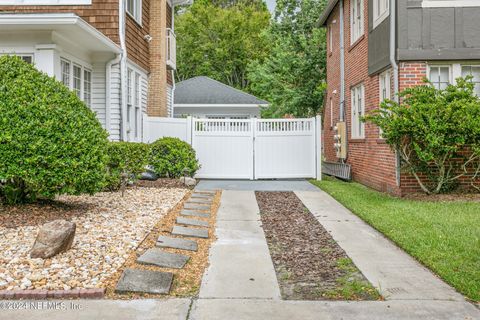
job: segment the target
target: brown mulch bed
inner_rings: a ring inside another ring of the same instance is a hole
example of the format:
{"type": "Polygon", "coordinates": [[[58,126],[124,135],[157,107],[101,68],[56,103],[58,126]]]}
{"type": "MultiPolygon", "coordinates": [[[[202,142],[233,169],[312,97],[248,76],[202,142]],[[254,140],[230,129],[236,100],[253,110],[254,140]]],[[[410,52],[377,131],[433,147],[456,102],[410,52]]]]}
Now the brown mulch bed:
{"type": "Polygon", "coordinates": [[[377,292],[369,283],[348,257],[343,249],[337,244],[323,227],[308,210],[293,192],[256,192],[256,196],[260,209],[262,223],[281,290],[283,299],[296,300],[375,300],[380,298],[377,292]]]}
{"type": "Polygon", "coordinates": [[[179,181],[179,179],[164,178],[160,178],[155,181],[143,180],[139,180],[135,182],[135,186],[140,187],[146,187],[165,188],[187,188],[184,184],[179,181]]]}
{"type": "Polygon", "coordinates": [[[130,256],[122,267],[108,282],[105,298],[116,299],[130,299],[147,298],[170,297],[194,297],[198,295],[202,278],[205,270],[209,264],[209,250],[212,243],[216,240],[215,231],[216,216],[220,203],[221,192],[217,192],[214,198],[209,218],[193,217],[192,218],[209,222],[209,239],[193,238],[186,238],[197,241],[198,249],[196,252],[192,251],[168,248],[161,249],[171,253],[185,254],[191,257],[186,265],[181,269],[172,269],[149,265],[144,265],[136,263],[136,259],[148,249],[155,247],[157,238],[161,235],[172,237],[171,230],[176,223],[176,219],[179,215],[185,201],[190,197],[190,193],[156,224],[152,231],[130,256]],[[115,293],[115,287],[121,275],[126,268],[130,268],[166,272],[170,272],[174,274],[173,282],[171,290],[168,295],[161,295],[141,293],[137,293],[119,294],[115,293]]]}

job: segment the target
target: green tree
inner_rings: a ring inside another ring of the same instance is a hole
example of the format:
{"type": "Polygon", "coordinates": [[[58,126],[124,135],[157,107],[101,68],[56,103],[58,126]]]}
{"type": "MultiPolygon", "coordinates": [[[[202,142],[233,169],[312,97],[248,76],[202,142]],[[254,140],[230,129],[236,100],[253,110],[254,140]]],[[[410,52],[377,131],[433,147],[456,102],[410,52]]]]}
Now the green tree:
{"type": "Polygon", "coordinates": [[[373,111],[364,119],[382,128],[382,136],[393,150],[397,151],[401,158],[403,169],[415,177],[422,190],[429,194],[447,191],[453,188],[459,179],[469,178],[474,188],[478,181],[477,177],[480,172],[480,98],[474,94],[474,85],[470,78],[464,79],[458,77],[456,85],[450,85],[444,90],[438,90],[430,85],[423,85],[407,89],[400,93],[402,102],[398,103],[388,100],[382,103],[381,108],[373,111]],[[465,153],[467,147],[469,152],[465,153]]]}
{"type": "Polygon", "coordinates": [[[317,21],[325,5],[325,0],[278,0],[275,15],[274,21],[269,31],[269,38],[272,45],[271,54],[265,60],[256,60],[249,65],[248,78],[250,82],[250,91],[271,103],[270,107],[262,111],[262,117],[280,117],[289,114],[299,117],[312,116],[320,112],[323,102],[323,93],[325,89],[326,65],[326,48],[325,31],[318,25],[317,21]]]}
{"type": "Polygon", "coordinates": [[[265,5],[261,2],[252,0],[236,1],[228,1],[222,0],[214,1],[205,0],[201,1],[195,1],[193,5],[181,11],[176,18],[178,80],[184,80],[195,76],[204,75],[240,89],[248,88],[247,67],[251,61],[256,60],[262,61],[268,54],[269,46],[265,31],[268,27],[270,22],[270,15],[265,5]]]}

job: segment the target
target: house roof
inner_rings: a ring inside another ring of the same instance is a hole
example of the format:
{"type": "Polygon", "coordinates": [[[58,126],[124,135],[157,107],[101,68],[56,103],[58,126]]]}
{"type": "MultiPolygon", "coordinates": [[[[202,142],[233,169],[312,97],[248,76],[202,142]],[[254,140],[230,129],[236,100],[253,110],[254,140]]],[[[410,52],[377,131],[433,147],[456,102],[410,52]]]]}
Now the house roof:
{"type": "Polygon", "coordinates": [[[180,82],[176,84],[174,95],[174,99],[175,105],[257,105],[268,105],[267,101],[258,98],[254,96],[227,85],[205,76],[198,76],[180,82]]]}
{"type": "Polygon", "coordinates": [[[329,0],[327,5],[325,9],[322,13],[319,20],[319,24],[322,26],[325,26],[327,20],[330,15],[337,4],[338,4],[339,0],[329,0]]]}

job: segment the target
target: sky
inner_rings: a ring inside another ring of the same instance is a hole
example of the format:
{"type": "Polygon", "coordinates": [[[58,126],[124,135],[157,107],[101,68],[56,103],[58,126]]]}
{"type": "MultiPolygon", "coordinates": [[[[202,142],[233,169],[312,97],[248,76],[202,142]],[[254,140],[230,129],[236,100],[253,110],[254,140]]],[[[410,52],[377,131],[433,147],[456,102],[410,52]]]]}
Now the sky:
{"type": "Polygon", "coordinates": [[[270,12],[273,14],[274,12],[276,0],[265,0],[265,1],[267,4],[267,6],[270,12]]]}

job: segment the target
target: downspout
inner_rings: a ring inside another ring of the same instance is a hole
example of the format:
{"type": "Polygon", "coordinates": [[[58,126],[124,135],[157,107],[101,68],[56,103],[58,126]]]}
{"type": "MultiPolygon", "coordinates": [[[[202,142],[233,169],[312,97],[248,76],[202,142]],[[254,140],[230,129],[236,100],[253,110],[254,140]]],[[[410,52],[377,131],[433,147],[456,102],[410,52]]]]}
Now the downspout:
{"type": "Polygon", "coordinates": [[[120,65],[120,76],[121,98],[121,102],[120,117],[121,121],[120,126],[120,141],[126,141],[127,135],[127,131],[126,114],[127,93],[126,80],[126,68],[127,50],[125,40],[125,7],[124,0],[119,0],[119,35],[120,43],[122,51],[120,65]]]}
{"type": "MultiPolygon", "coordinates": [[[[339,25],[340,33],[339,37],[340,45],[340,122],[345,122],[346,115],[345,106],[345,55],[344,32],[344,1],[340,0],[340,19],[339,25]]],[[[345,159],[342,159],[342,162],[345,162],[348,157],[348,127],[345,123],[345,145],[346,155],[345,159]]]]}
{"type": "MultiPolygon", "coordinates": [[[[394,101],[398,103],[399,99],[398,92],[399,94],[399,74],[398,65],[396,59],[396,0],[391,0],[390,11],[390,51],[390,61],[393,71],[393,85],[394,101]]],[[[395,152],[395,159],[396,157],[395,166],[396,184],[398,188],[400,186],[401,162],[400,155],[397,149],[395,152]]]]}
{"type": "Polygon", "coordinates": [[[117,54],[115,58],[106,63],[106,83],[105,102],[106,108],[105,113],[106,111],[105,120],[105,128],[110,134],[111,130],[111,74],[112,66],[119,63],[121,60],[121,54],[117,54]]]}

